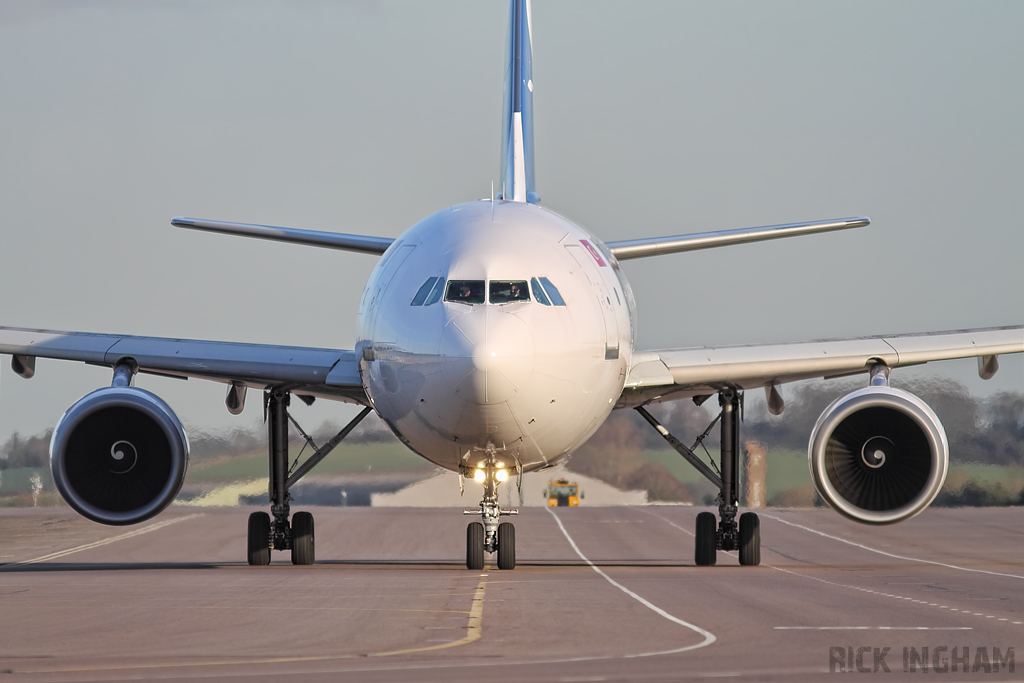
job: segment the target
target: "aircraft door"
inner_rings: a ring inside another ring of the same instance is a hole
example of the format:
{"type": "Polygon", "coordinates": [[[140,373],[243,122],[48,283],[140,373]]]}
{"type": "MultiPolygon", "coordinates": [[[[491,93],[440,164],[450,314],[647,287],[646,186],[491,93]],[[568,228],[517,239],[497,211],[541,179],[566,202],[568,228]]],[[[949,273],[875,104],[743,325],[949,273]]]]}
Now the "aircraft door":
{"type": "Polygon", "coordinates": [[[618,327],[615,313],[611,299],[611,293],[598,269],[608,266],[595,248],[590,247],[589,243],[583,241],[583,246],[573,244],[566,246],[567,251],[571,254],[586,275],[598,300],[604,325],[605,333],[606,360],[617,359],[619,354],[618,327]]]}

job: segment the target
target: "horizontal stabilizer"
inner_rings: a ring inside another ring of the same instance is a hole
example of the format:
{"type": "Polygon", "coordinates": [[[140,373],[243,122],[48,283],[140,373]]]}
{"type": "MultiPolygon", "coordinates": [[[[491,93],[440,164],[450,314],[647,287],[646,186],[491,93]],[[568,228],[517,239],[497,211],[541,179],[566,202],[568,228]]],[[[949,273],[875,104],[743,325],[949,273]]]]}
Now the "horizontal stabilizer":
{"type": "Polygon", "coordinates": [[[326,232],[251,224],[205,220],[181,217],[177,217],[171,220],[172,225],[178,227],[299,244],[379,255],[384,253],[395,239],[389,238],[326,232]]]}
{"type": "Polygon", "coordinates": [[[682,235],[607,242],[606,245],[619,260],[639,258],[739,244],[867,226],[871,221],[866,216],[831,220],[767,226],[682,235]]]}

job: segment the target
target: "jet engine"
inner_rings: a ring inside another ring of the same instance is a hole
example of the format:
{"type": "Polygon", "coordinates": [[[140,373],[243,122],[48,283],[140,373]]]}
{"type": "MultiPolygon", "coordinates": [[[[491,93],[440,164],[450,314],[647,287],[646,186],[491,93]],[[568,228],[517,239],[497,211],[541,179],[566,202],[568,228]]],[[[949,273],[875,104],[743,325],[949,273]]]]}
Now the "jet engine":
{"type": "Polygon", "coordinates": [[[832,508],[852,520],[869,524],[890,524],[912,517],[927,507],[940,491],[948,470],[948,442],[943,428],[934,411],[919,398],[907,392],[887,386],[875,385],[853,392],[836,400],[821,415],[811,435],[808,452],[811,475],[817,491],[832,508]]]}
{"type": "Polygon", "coordinates": [[[180,490],[187,467],[189,448],[187,437],[177,416],[163,400],[148,391],[128,386],[116,386],[97,390],[80,399],[64,414],[53,433],[50,449],[51,468],[56,487],[70,506],[87,518],[109,525],[125,525],[141,522],[157,514],[170,504],[180,490]]]}

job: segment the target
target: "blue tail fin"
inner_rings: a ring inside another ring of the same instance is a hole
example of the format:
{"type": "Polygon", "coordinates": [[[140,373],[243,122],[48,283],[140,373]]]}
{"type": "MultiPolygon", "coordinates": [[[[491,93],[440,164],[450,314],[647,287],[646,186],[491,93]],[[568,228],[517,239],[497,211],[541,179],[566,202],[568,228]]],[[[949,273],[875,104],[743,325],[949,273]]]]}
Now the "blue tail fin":
{"type": "Polygon", "coordinates": [[[534,186],[532,83],[532,33],[530,0],[510,0],[508,41],[505,70],[505,91],[503,113],[502,167],[502,197],[508,200],[533,203],[540,203],[534,186]]]}

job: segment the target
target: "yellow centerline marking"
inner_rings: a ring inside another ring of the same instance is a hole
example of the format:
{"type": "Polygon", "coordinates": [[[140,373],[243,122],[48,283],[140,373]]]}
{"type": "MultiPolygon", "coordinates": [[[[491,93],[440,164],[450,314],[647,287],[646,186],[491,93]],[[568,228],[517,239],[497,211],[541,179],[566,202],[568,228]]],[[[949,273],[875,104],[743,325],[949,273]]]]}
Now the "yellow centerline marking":
{"type": "Polygon", "coordinates": [[[482,616],[485,592],[486,581],[482,578],[475,591],[467,625],[465,636],[460,640],[442,644],[371,654],[367,656],[376,657],[387,656],[430,651],[443,649],[465,645],[480,639],[482,634],[482,616]]]}
{"type": "MultiPolygon", "coordinates": [[[[439,650],[468,644],[480,639],[482,635],[482,616],[486,582],[483,578],[475,589],[464,638],[460,640],[436,645],[360,655],[356,654],[289,657],[279,657],[227,660],[142,664],[103,665],[87,667],[75,667],[44,669],[9,669],[4,672],[12,673],[62,673],[143,669],[148,670],[181,667],[219,666],[290,663],[343,660],[364,657],[380,657],[439,650]]],[[[391,610],[395,611],[425,611],[459,613],[467,613],[460,610],[391,610]]]]}

